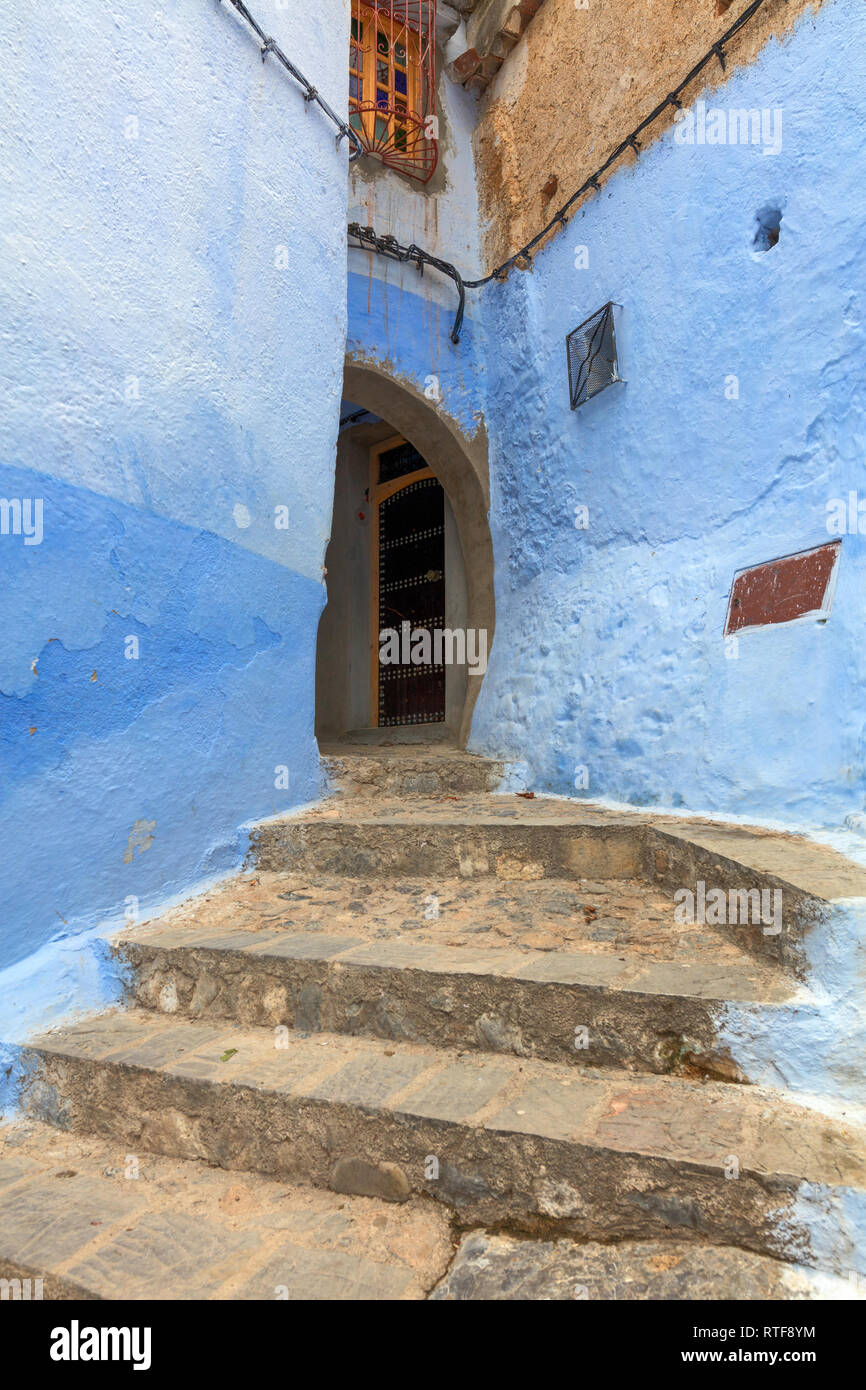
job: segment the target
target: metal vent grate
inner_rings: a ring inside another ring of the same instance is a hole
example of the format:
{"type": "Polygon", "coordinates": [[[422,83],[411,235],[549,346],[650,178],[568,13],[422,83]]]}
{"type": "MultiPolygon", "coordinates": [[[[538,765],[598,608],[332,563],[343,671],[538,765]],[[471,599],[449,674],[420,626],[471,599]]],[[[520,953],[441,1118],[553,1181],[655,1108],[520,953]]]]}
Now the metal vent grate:
{"type": "Polygon", "coordinates": [[[571,409],[575,409],[614,383],[622,380],[618,373],[613,308],[613,302],[608,302],[571,332],[566,338],[571,409]]]}

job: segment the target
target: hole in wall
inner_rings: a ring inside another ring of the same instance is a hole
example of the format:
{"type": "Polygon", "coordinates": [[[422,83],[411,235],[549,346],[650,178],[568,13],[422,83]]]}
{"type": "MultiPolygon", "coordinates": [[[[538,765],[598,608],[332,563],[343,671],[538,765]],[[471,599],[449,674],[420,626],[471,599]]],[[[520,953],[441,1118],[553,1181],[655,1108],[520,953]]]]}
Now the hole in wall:
{"type": "Polygon", "coordinates": [[[755,249],[759,252],[765,252],[776,246],[779,240],[782,215],[781,209],[775,206],[767,206],[757,211],[756,218],[758,224],[754,239],[755,249]]]}
{"type": "Polygon", "coordinates": [[[716,16],[723,16],[730,8],[733,0],[716,0],[715,9],[716,16]]]}

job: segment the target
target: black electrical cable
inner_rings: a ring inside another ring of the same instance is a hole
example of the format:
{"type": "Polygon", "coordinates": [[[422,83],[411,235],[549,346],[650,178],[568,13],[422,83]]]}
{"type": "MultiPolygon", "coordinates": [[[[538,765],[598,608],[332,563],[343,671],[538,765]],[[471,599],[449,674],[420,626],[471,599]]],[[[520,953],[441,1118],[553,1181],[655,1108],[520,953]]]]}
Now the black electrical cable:
{"type": "Polygon", "coordinates": [[[272,37],[268,36],[242,0],[227,0],[237,11],[252,29],[260,41],[263,63],[270,52],[304,90],[304,101],[316,103],[337,128],[337,145],[346,137],[353,147],[350,157],[350,163],[364,153],[364,148],[356,133],[347,122],[341,119],[317,90],[283,52],[272,37]]]}
{"type": "Polygon", "coordinates": [[[424,264],[428,264],[448,275],[458,285],[459,301],[451,338],[454,343],[458,343],[465,307],[465,290],[481,288],[493,281],[505,279],[509,270],[519,261],[531,265],[531,252],[557,225],[566,225],[568,212],[586,192],[599,190],[599,178],[630,148],[637,157],[640,148],[638,137],[670,107],[682,109],[681,94],[713,59],[717,59],[725,71],[725,46],[768,0],[753,0],[750,4],[671,92],[659,103],[565,202],[542,229],[509,258],[480,279],[464,281],[454,265],[430,255],[417,246],[401,247],[392,236],[378,236],[372,228],[360,229],[356,223],[348,227],[349,238],[359,239],[364,248],[380,254],[417,262],[422,272],[424,264]]]}
{"type": "Polygon", "coordinates": [[[501,278],[518,260],[529,259],[528,254],[559,224],[564,224],[567,213],[575,202],[590,189],[598,189],[598,178],[631,147],[636,157],[639,151],[638,136],[661,116],[668,107],[681,108],[680,95],[715,57],[725,71],[724,47],[768,0],[752,0],[752,2],[680,82],[640,123],[616,148],[603,164],[577,189],[539,232],[517,252],[481,279],[463,282],[465,288],[480,288],[495,279],[501,278]]]}
{"type": "Polygon", "coordinates": [[[378,236],[371,227],[362,227],[355,222],[347,227],[348,236],[356,241],[360,248],[404,262],[412,262],[417,264],[422,275],[425,265],[429,265],[453,279],[458,289],[458,307],[450,336],[454,344],[458,342],[465,309],[465,298],[464,283],[460,274],[454,265],[428,253],[414,244],[404,248],[392,235],[378,236]]]}
{"type": "MultiPolygon", "coordinates": [[[[715,57],[726,71],[725,46],[768,0],[753,0],[689,72],[615,149],[553,215],[544,227],[508,259],[477,280],[465,281],[453,264],[430,254],[414,244],[404,248],[392,235],[378,236],[373,228],[353,223],[348,226],[348,237],[361,248],[399,261],[416,263],[421,274],[427,264],[454,280],[458,291],[458,306],[450,336],[453,343],[458,344],[465,310],[465,290],[481,288],[495,280],[505,280],[510,269],[519,261],[530,266],[532,250],[556,227],[567,224],[567,215],[575,203],[590,190],[598,191],[600,177],[630,148],[637,159],[641,147],[637,138],[669,108],[682,109],[681,94],[715,57]]],[[[353,147],[350,157],[351,163],[364,152],[364,147],[352,127],[340,118],[253,17],[243,0],[228,0],[260,39],[262,62],[271,52],[304,90],[305,100],[315,102],[338,129],[337,144],[346,137],[353,147]]]]}
{"type": "Polygon", "coordinates": [[[340,430],[346,425],[350,423],[355,423],[364,416],[373,413],[366,409],[359,409],[359,410],[340,419],[339,424],[340,430]]]}

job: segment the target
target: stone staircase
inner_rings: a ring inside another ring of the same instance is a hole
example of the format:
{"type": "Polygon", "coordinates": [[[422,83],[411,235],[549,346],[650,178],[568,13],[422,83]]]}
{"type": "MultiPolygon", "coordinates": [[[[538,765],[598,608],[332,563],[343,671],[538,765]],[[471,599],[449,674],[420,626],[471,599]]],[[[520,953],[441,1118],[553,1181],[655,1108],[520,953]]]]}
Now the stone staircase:
{"type": "Polygon", "coordinates": [[[254,827],[247,873],[121,935],[112,947],[129,976],[126,1007],[67,1025],[32,1042],[24,1121],[10,1130],[0,1156],[0,1267],[96,1296],[261,1297],[384,1298],[809,1298],[860,1296],[856,1219],[866,1202],[866,1132],[828,1104],[819,1109],[767,1084],[760,1071],[769,1036],[813,1005],[807,980],[808,943],[837,899],[864,894],[866,874],[836,854],[795,837],[655,816],[614,814],[587,804],[494,793],[502,768],[453,749],[358,747],[327,755],[329,773],[341,792],[313,808],[254,827]],[[782,930],[677,923],[672,893],[700,881],[729,890],[768,888],[782,893],[782,930]],[[64,1219],[56,1248],[36,1214],[64,1191],[64,1219]],[[52,1169],[61,1160],[91,1194],[77,1205],[52,1169]],[[83,1224],[104,1188],[110,1206],[102,1234],[83,1224]],[[145,1186],[118,1175],[127,1163],[154,1176],[145,1186]]]}

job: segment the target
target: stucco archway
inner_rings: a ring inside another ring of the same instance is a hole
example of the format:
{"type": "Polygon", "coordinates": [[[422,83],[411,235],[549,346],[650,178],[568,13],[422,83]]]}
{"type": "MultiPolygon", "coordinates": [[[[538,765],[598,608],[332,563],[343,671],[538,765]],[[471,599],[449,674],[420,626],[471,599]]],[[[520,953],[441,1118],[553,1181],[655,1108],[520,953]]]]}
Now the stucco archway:
{"type": "MultiPolygon", "coordinates": [[[[495,613],[493,581],[493,552],[488,523],[489,491],[487,440],[482,428],[469,440],[454,422],[415,388],[388,375],[380,366],[349,359],[345,362],[344,397],[383,420],[419,451],[442,485],[452,511],[460,546],[465,584],[465,626],[486,632],[488,655],[493,641],[495,613]]],[[[467,673],[461,709],[457,712],[451,732],[460,746],[466,745],[474,707],[484,675],[467,673]]],[[[324,632],[336,619],[326,608],[320,629],[320,656],[324,632]]],[[[321,670],[317,670],[317,707],[324,698],[321,670]]],[[[336,544],[339,520],[335,512],[332,528],[332,544],[336,544]]]]}

